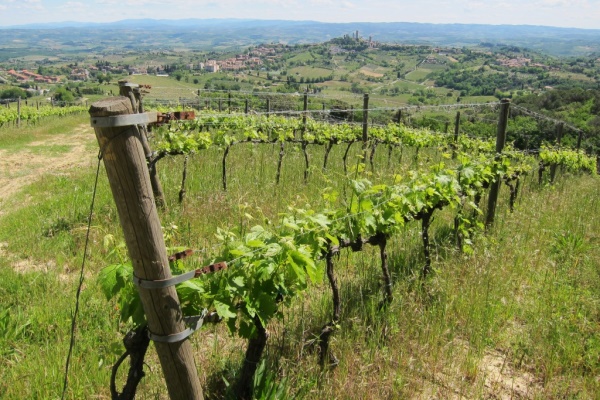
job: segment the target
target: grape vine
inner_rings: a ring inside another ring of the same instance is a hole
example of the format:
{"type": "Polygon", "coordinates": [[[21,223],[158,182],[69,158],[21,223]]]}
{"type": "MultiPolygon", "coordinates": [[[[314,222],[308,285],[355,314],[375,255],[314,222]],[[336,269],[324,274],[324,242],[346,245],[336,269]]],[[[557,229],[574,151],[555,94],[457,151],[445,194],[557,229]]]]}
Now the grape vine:
{"type": "MultiPolygon", "coordinates": [[[[20,120],[29,123],[38,123],[41,119],[52,116],[64,116],[77,113],[81,113],[87,111],[87,106],[75,106],[59,107],[43,106],[39,108],[30,106],[22,106],[20,112],[20,120]]],[[[0,108],[0,127],[1,127],[8,123],[12,123],[17,121],[19,117],[19,111],[15,108],[0,108]]]]}
{"type": "MultiPolygon", "coordinates": [[[[431,271],[428,229],[435,211],[448,207],[456,209],[455,232],[462,251],[470,251],[473,234],[484,227],[476,217],[482,213],[479,204],[484,190],[500,179],[510,187],[512,209],[521,177],[531,171],[537,163],[536,158],[508,147],[501,155],[494,154],[494,144],[488,141],[462,137],[456,142],[448,135],[391,124],[386,127],[371,128],[371,140],[392,145],[402,145],[417,148],[433,147],[451,150],[455,155],[451,168],[442,163],[432,166],[427,173],[414,172],[392,184],[378,184],[364,178],[349,180],[350,198],[344,206],[336,206],[335,196],[328,194],[329,205],[321,211],[291,207],[275,221],[265,221],[265,225],[254,225],[246,233],[219,229],[216,234],[218,251],[202,263],[211,264],[224,261],[229,265],[226,270],[179,284],[176,288],[186,315],[198,315],[205,309],[214,310],[227,325],[231,334],[248,339],[249,344],[243,369],[253,374],[267,339],[269,322],[283,315],[282,307],[288,305],[311,285],[321,283],[326,274],[333,293],[333,315],[323,328],[320,336],[321,362],[324,366],[327,356],[332,364],[337,360],[329,348],[329,338],[339,325],[341,301],[335,277],[333,255],[346,248],[359,252],[365,244],[379,246],[386,301],[391,301],[393,281],[387,267],[386,247],[388,239],[399,233],[405,225],[414,221],[421,221],[422,236],[425,262],[420,274],[425,278],[431,271]]],[[[309,119],[305,125],[297,120],[272,116],[208,116],[192,121],[184,121],[161,128],[156,135],[158,155],[188,154],[216,145],[226,148],[241,142],[293,142],[317,144],[352,143],[361,139],[362,132],[357,126],[349,124],[332,125],[309,119]]],[[[103,269],[99,279],[108,298],[116,297],[121,309],[121,318],[139,325],[144,323],[136,290],[131,282],[132,266],[122,261],[103,269]]],[[[538,156],[543,163],[563,165],[571,171],[596,172],[595,160],[580,152],[544,147],[538,156]]],[[[175,274],[183,272],[183,265],[178,261],[170,265],[175,274]]]]}

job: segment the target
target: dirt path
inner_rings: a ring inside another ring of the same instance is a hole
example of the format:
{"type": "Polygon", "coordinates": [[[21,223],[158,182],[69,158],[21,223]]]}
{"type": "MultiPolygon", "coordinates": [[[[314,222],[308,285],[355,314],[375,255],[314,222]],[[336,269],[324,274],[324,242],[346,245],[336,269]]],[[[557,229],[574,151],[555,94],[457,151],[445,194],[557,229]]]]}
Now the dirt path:
{"type": "Polygon", "coordinates": [[[0,150],[0,215],[2,211],[2,204],[9,198],[26,186],[33,183],[45,174],[62,174],[74,168],[88,166],[96,161],[96,151],[92,145],[96,140],[91,127],[86,124],[82,124],[71,132],[55,135],[45,140],[33,142],[28,144],[18,151],[12,151],[0,150]],[[52,151],[52,146],[61,146],[60,151],[52,151]],[[64,151],[65,146],[69,149],[64,151]]]}

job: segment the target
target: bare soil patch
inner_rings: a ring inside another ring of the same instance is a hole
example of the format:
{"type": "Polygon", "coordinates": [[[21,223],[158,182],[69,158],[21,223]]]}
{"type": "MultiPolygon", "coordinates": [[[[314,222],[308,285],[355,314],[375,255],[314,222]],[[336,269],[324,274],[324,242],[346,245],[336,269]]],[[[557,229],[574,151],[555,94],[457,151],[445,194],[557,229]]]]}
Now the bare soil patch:
{"type": "Polygon", "coordinates": [[[541,393],[542,389],[539,380],[529,372],[515,367],[507,354],[495,349],[486,350],[481,357],[469,355],[469,346],[466,342],[458,340],[453,343],[455,351],[453,361],[436,371],[425,372],[421,392],[413,398],[417,400],[436,399],[470,400],[479,398],[503,400],[533,399],[541,393]]]}
{"type": "Polygon", "coordinates": [[[384,74],[376,72],[366,68],[362,68],[358,71],[367,76],[378,78],[385,76],[384,75],[384,74]]]}
{"type": "MultiPolygon", "coordinates": [[[[92,127],[83,124],[71,132],[51,136],[47,139],[30,143],[17,152],[12,151],[0,150],[0,204],[26,186],[33,183],[45,174],[63,174],[74,168],[90,165],[95,159],[95,152],[90,144],[95,141],[92,127]],[[69,151],[56,153],[35,151],[46,146],[55,146],[69,146],[69,151]]],[[[0,206],[0,214],[3,212],[0,206]]]]}

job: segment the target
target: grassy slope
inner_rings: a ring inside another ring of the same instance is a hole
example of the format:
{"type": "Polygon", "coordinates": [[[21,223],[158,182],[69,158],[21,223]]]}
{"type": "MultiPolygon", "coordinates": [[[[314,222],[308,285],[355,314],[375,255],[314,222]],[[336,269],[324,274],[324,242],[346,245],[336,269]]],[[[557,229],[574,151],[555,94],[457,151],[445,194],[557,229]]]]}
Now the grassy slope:
{"type": "MultiPolygon", "coordinates": [[[[288,398],[448,398],[460,396],[471,398],[508,395],[536,398],[593,398],[600,388],[596,378],[600,372],[600,315],[598,267],[600,263],[598,181],[589,177],[562,176],[556,186],[539,188],[528,177],[516,213],[508,214],[503,203],[493,231],[477,239],[473,256],[457,254],[448,235],[453,215],[451,210],[437,213],[434,228],[436,274],[421,287],[415,275],[423,261],[418,224],[411,224],[390,245],[395,301],[387,310],[378,309],[381,293],[378,259],[372,248],[358,254],[345,253],[335,262],[344,305],[340,331],[335,334],[332,346],[341,364],[330,372],[319,371],[311,340],[329,318],[331,302],[327,283],[313,288],[289,310],[285,310],[285,325],[271,325],[267,361],[277,381],[287,380],[283,386],[288,398]],[[489,365],[500,362],[504,384],[492,380],[489,365]]],[[[92,189],[93,171],[72,171],[66,176],[46,176],[13,199],[14,209],[0,218],[1,252],[0,267],[0,398],[59,398],[69,338],[70,319],[85,236],[85,223],[92,189]]],[[[244,210],[258,217],[260,209],[272,219],[291,202],[299,206],[309,203],[318,210],[321,189],[329,185],[342,193],[340,157],[346,146],[337,146],[331,154],[330,174],[322,175],[316,166],[306,187],[302,182],[302,154],[288,147],[280,187],[273,185],[277,147],[241,145],[232,148],[229,158],[229,193],[220,191],[220,151],[207,151],[192,158],[187,199],[183,208],[176,204],[182,158],[169,159],[158,166],[171,208],[161,216],[164,227],[178,225],[170,242],[210,252],[212,236],[217,226],[237,227],[242,223],[239,205],[248,204],[244,210]]],[[[116,261],[103,250],[102,241],[106,234],[122,237],[105,175],[101,173],[75,349],[71,369],[69,398],[107,397],[110,368],[122,350],[114,305],[106,301],[93,278],[104,264],[116,261]]],[[[197,365],[208,397],[219,398],[225,376],[230,382],[242,360],[244,342],[229,337],[224,326],[207,327],[193,337],[197,365]]],[[[140,388],[141,398],[167,398],[156,358],[152,350],[148,360],[150,369],[140,388]]],[[[410,153],[405,150],[402,165],[395,152],[391,168],[412,167],[410,153]]],[[[313,165],[319,165],[323,149],[309,147],[313,165]]],[[[387,155],[380,151],[375,164],[385,171],[387,155]]]]}

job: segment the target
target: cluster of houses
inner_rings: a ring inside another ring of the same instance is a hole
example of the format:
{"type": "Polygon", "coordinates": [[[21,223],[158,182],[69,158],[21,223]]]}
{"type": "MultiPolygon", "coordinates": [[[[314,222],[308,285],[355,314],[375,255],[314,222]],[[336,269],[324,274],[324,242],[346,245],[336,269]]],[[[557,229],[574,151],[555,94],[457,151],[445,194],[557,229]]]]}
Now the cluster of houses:
{"type": "MultiPolygon", "coordinates": [[[[1,80],[6,81],[11,78],[21,83],[30,82],[49,84],[54,84],[59,83],[64,79],[60,76],[56,76],[42,75],[25,69],[18,71],[11,69],[5,72],[5,77],[1,80]]],[[[70,81],[84,81],[90,78],[90,73],[88,69],[84,68],[73,68],[67,77],[70,81]]]]}
{"type": "Polygon", "coordinates": [[[240,54],[230,58],[222,60],[209,60],[204,63],[199,63],[199,68],[209,72],[218,72],[219,70],[228,71],[236,71],[250,68],[254,68],[263,64],[263,59],[268,59],[273,60],[277,58],[276,53],[276,49],[271,47],[262,47],[262,46],[254,49],[245,54],[240,54]]]}
{"type": "Polygon", "coordinates": [[[230,71],[236,71],[254,67],[261,65],[264,62],[258,57],[252,57],[248,55],[237,55],[237,56],[223,60],[209,60],[200,67],[208,72],[218,72],[219,70],[230,71]]]}
{"type": "Polygon", "coordinates": [[[446,61],[437,57],[434,55],[429,55],[424,59],[423,63],[428,64],[446,64],[446,61]]]}
{"type": "Polygon", "coordinates": [[[7,71],[7,75],[16,79],[17,81],[24,82],[48,83],[56,83],[60,82],[60,77],[52,76],[45,76],[29,71],[25,69],[20,71],[16,71],[13,69],[7,71]]]}
{"type": "Polygon", "coordinates": [[[524,57],[509,58],[507,57],[499,57],[497,60],[499,64],[503,66],[512,68],[529,67],[537,67],[545,69],[549,69],[549,67],[543,64],[539,63],[531,63],[531,59],[524,57]]]}
{"type": "MultiPolygon", "coordinates": [[[[276,59],[277,50],[272,47],[265,47],[261,46],[254,49],[245,54],[240,54],[227,59],[221,60],[210,59],[204,62],[188,64],[187,67],[190,70],[203,70],[212,73],[223,71],[236,71],[256,67],[262,65],[265,59],[276,59]]],[[[156,74],[158,76],[168,76],[163,66],[158,65],[154,66],[130,66],[127,68],[119,66],[114,67],[108,66],[99,69],[95,67],[90,67],[90,70],[96,70],[103,73],[111,72],[118,73],[127,72],[132,75],[156,74]]]]}

